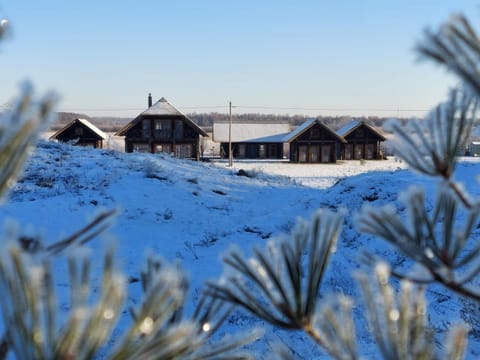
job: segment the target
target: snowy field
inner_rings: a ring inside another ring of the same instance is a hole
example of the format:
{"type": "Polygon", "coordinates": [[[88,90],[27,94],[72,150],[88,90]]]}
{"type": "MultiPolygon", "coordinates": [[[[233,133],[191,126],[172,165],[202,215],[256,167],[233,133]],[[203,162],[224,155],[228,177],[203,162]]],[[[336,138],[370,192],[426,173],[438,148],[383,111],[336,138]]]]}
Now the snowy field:
{"type": "MultiPolygon", "coordinates": [[[[332,165],[316,165],[263,162],[235,162],[233,168],[228,168],[225,163],[201,163],[177,160],[162,155],[126,154],[110,150],[92,150],[42,141],[28,163],[22,177],[12,189],[5,205],[0,208],[0,218],[17,220],[20,234],[32,237],[39,233],[44,244],[52,243],[80,228],[102,210],[115,208],[119,212],[110,229],[102,236],[89,243],[94,266],[92,282],[98,283],[102,244],[105,239],[115,239],[117,246],[116,258],[128,278],[138,278],[147,252],[155,253],[173,262],[179,262],[188,274],[191,283],[189,310],[194,306],[205,280],[219,278],[222,272],[221,257],[232,245],[239,247],[248,255],[253,246],[262,247],[271,239],[290,232],[298,217],[309,218],[317,208],[346,209],[347,215],[337,249],[331,260],[322,289],[322,296],[340,292],[359,300],[357,285],[351,274],[357,270],[368,271],[358,258],[364,251],[400,263],[404,260],[384,242],[356,232],[352,217],[365,202],[379,207],[393,201],[401,210],[397,194],[412,185],[425,187],[429,203],[435,190],[435,182],[406,170],[403,164],[394,160],[361,162],[355,161],[332,165]],[[249,176],[239,176],[239,169],[245,170],[249,176]]],[[[426,293],[429,304],[429,319],[436,333],[436,343],[440,348],[446,331],[457,321],[468,321],[474,328],[469,345],[469,358],[480,358],[478,317],[480,313],[476,307],[437,286],[430,286],[426,293]]],[[[245,313],[238,312],[224,324],[219,334],[233,334],[257,326],[266,328],[265,335],[250,346],[260,359],[271,353],[272,344],[281,343],[291,350],[295,358],[314,359],[327,357],[310,340],[298,332],[290,333],[269,327],[245,313]]],[[[473,195],[480,196],[477,177],[480,172],[480,160],[463,158],[458,167],[458,178],[473,195]]],[[[378,356],[366,330],[361,301],[355,307],[358,341],[362,354],[368,359],[378,356]]],[[[55,277],[60,300],[59,308],[66,313],[70,308],[67,293],[68,285],[64,263],[60,261],[55,267],[55,277]]],[[[128,287],[129,294],[126,306],[136,306],[141,296],[139,283],[130,283],[128,287]]],[[[130,315],[125,311],[111,344],[115,343],[130,315]]]]}
{"type": "MultiPolygon", "coordinates": [[[[306,186],[318,188],[327,188],[333,185],[340,179],[365,173],[375,171],[394,171],[406,168],[405,164],[402,163],[393,158],[383,161],[361,161],[357,160],[345,161],[339,161],[334,164],[300,164],[290,163],[286,161],[249,161],[235,160],[232,167],[237,170],[243,169],[247,171],[260,172],[290,178],[299,184],[306,186]]],[[[221,160],[217,165],[226,167],[227,163],[221,160]]]]}

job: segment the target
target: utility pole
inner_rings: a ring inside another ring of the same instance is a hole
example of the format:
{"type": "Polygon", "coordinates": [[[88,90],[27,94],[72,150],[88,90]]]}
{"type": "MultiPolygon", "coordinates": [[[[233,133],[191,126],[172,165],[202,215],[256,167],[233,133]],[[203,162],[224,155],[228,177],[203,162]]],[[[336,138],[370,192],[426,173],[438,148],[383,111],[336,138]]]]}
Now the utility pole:
{"type": "Polygon", "coordinates": [[[232,143],[232,104],[230,100],[229,105],[229,161],[228,166],[231,167],[233,166],[233,162],[232,143]]]}

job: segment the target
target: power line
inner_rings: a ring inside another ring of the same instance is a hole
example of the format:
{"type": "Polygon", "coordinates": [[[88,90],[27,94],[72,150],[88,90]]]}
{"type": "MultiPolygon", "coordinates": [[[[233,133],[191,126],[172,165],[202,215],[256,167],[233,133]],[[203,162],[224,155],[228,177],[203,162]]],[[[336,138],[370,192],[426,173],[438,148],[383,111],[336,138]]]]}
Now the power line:
{"type": "MultiPolygon", "coordinates": [[[[296,107],[292,106],[290,107],[272,106],[250,105],[235,105],[236,108],[243,109],[283,110],[310,111],[366,111],[389,112],[425,112],[431,109],[413,108],[361,108],[339,107],[296,107]]],[[[65,108],[59,110],[65,112],[70,112],[91,111],[102,112],[135,111],[142,112],[146,108],[65,108]]],[[[178,108],[187,110],[188,109],[229,109],[228,105],[217,105],[207,106],[203,105],[201,106],[178,106],[178,108]]]]}

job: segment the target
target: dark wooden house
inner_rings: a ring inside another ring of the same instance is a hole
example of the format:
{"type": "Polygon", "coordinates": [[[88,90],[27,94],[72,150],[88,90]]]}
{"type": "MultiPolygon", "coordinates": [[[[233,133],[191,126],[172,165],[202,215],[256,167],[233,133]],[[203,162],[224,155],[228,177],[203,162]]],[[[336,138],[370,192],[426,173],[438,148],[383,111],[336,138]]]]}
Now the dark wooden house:
{"type": "Polygon", "coordinates": [[[345,139],[317,119],[309,119],[286,136],[284,140],[290,144],[290,161],[300,163],[335,163],[342,144],[346,143],[345,139]]]}
{"type": "Polygon", "coordinates": [[[206,132],[185,115],[180,112],[163,97],[152,106],[151,94],[148,98],[148,108],[116,133],[117,136],[125,136],[125,152],[134,152],[167,153],[179,158],[196,159],[198,160],[200,156],[200,136],[208,136],[206,132]]]}
{"type": "Polygon", "coordinates": [[[103,148],[105,144],[104,143],[107,139],[107,135],[86,119],[77,118],[66,125],[54,133],[50,138],[50,140],[55,140],[61,142],[68,142],[74,145],[85,146],[90,146],[96,148],[103,148]]]}
{"type": "Polygon", "coordinates": [[[353,121],[337,131],[337,134],[343,137],[348,143],[343,144],[340,157],[344,160],[358,160],[363,159],[367,160],[376,159],[382,159],[383,155],[381,149],[381,143],[387,139],[380,133],[380,131],[362,121],[353,121]]]}
{"type": "Polygon", "coordinates": [[[288,121],[279,122],[277,121],[254,121],[242,120],[242,122],[235,122],[230,126],[229,121],[215,121],[213,124],[213,140],[220,143],[220,153],[222,157],[229,158],[229,136],[232,143],[232,148],[233,158],[240,159],[282,159],[284,156],[284,138],[290,131],[290,126],[288,121]]]}

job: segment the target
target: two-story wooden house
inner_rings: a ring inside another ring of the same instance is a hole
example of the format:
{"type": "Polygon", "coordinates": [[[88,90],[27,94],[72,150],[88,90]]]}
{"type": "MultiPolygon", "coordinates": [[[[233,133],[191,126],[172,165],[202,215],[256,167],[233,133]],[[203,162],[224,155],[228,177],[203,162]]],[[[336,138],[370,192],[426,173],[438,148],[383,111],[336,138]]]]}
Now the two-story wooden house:
{"type": "Polygon", "coordinates": [[[151,96],[149,93],[148,102],[149,107],[116,133],[117,136],[125,136],[125,152],[135,152],[133,151],[156,153],[164,152],[179,158],[196,159],[198,160],[200,156],[200,136],[208,136],[206,132],[185,115],[180,112],[163,97],[153,105],[151,96]]]}

